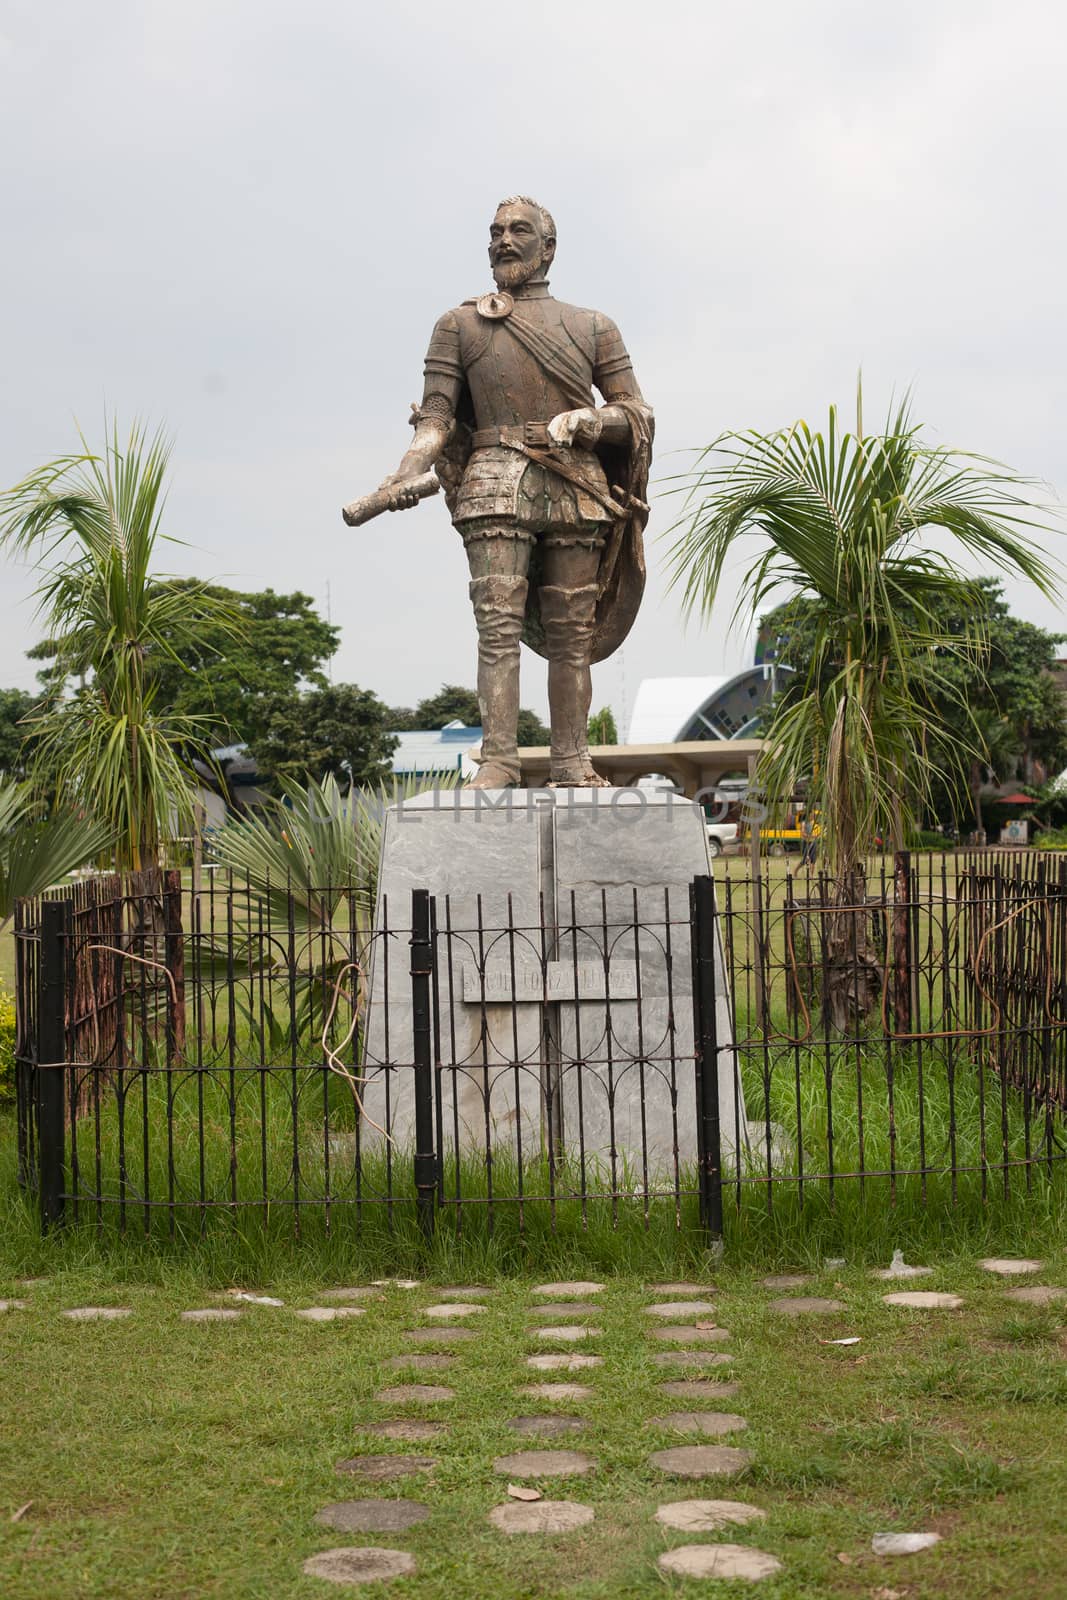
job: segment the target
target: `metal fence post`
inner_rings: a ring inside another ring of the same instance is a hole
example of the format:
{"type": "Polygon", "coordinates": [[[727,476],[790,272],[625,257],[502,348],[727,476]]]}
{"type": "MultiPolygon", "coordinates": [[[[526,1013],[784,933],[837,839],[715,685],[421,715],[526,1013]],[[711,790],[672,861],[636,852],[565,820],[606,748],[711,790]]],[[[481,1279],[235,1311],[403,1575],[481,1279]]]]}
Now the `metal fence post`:
{"type": "Polygon", "coordinates": [[[43,1233],[63,1222],[65,1178],[66,986],[66,932],[70,925],[71,902],[51,900],[42,902],[41,914],[38,1037],[38,1169],[41,1228],[43,1233]]]}
{"type": "Polygon", "coordinates": [[[432,955],[430,894],[427,890],[414,890],[412,894],[411,974],[415,1118],[414,1176],[419,1224],[427,1243],[432,1239],[435,1225],[437,1170],[434,1131],[433,1037],[431,999],[432,955]]]}
{"type": "Polygon", "coordinates": [[[693,947],[696,1089],[698,1131],[700,1212],[702,1224],[711,1241],[721,1240],[723,1229],[721,1132],[720,1120],[715,958],[716,951],[715,906],[713,883],[709,876],[697,876],[691,885],[691,936],[693,947]]]}

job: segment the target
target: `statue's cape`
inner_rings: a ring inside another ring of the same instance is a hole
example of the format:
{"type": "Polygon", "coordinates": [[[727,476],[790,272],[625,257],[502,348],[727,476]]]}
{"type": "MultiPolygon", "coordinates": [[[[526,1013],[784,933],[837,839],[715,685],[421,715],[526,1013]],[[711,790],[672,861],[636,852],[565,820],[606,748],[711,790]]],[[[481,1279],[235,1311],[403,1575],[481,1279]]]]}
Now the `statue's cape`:
{"type": "MultiPolygon", "coordinates": [[[[598,578],[599,590],[591,658],[594,663],[606,659],[623,643],[635,620],[647,580],[642,536],[648,517],[646,502],[654,428],[649,409],[632,400],[613,400],[609,403],[626,413],[630,437],[625,445],[598,444],[596,448],[613,499],[626,508],[626,515],[611,523],[602,553],[598,578]]],[[[541,327],[526,321],[518,307],[501,323],[561,388],[576,410],[590,405],[585,376],[568,348],[541,327]]],[[[471,451],[474,416],[469,390],[465,385],[456,408],[456,427],[437,468],[451,510],[471,451]]],[[[546,653],[539,604],[541,549],[535,544],[531,559],[527,608],[523,636],[526,643],[543,657],[546,653]]],[[[537,461],[551,471],[553,453],[537,450],[537,461]]],[[[567,451],[560,452],[561,465],[567,465],[567,451]]]]}

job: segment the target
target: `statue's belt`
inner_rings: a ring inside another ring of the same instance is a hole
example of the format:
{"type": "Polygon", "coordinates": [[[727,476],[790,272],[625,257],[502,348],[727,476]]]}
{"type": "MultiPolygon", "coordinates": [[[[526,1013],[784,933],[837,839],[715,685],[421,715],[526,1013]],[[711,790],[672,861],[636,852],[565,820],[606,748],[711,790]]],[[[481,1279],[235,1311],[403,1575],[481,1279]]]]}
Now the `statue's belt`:
{"type": "MultiPolygon", "coordinates": [[[[625,519],[630,513],[607,490],[589,479],[570,463],[561,461],[559,453],[553,449],[547,431],[547,422],[529,422],[519,425],[505,425],[473,431],[472,444],[474,449],[501,447],[512,449],[526,456],[534,463],[554,472],[566,481],[588,494],[600,504],[616,519],[625,519]]],[[[623,496],[623,491],[616,488],[613,493],[623,496]]]]}

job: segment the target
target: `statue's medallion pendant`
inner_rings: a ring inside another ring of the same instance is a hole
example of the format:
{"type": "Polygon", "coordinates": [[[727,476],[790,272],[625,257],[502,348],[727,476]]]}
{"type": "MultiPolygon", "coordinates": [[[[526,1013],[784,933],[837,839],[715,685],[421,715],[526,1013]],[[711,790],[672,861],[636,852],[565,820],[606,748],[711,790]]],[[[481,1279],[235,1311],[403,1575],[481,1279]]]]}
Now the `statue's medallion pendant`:
{"type": "Polygon", "coordinates": [[[514,308],[514,299],[508,292],[500,290],[483,295],[476,300],[476,311],[482,317],[489,320],[501,320],[507,318],[512,312],[514,308]]]}

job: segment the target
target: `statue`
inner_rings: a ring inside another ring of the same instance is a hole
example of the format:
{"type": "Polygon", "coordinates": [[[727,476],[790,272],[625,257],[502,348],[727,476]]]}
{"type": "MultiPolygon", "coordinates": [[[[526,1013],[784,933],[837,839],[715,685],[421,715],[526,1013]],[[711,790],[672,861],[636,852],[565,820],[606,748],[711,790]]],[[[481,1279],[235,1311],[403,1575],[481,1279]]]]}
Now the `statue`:
{"type": "Polygon", "coordinates": [[[490,231],[489,259],[497,289],[445,313],[436,324],[427,353],[422,404],[413,408],[414,440],[398,466],[373,495],[345,509],[345,520],[354,526],[380,511],[408,509],[440,485],[469,559],[471,596],[478,632],[478,693],[484,730],[479,770],[470,787],[502,789],[520,782],[517,740],[520,639],[548,660],[552,784],[559,786],[602,786],[590,758],[586,731],[591,697],[590,664],[608,657],[625,638],[636,615],[644,585],[643,533],[653,425],[618,329],[607,316],[552,299],[547,277],[556,250],[556,229],[549,212],[528,197],[515,196],[499,204],[490,231]],[[606,402],[595,407],[593,384],[606,402]]]}

